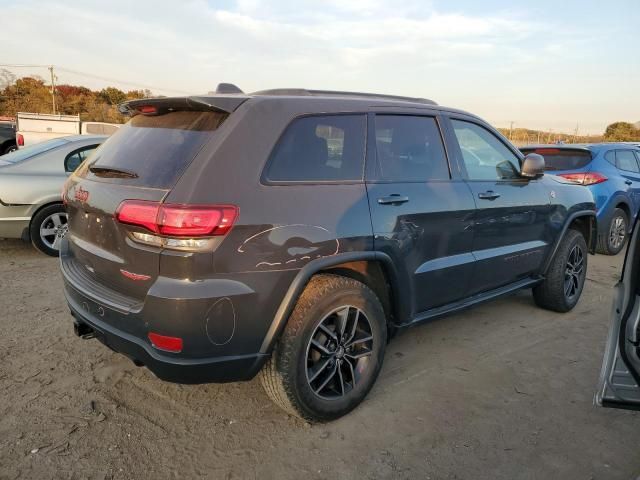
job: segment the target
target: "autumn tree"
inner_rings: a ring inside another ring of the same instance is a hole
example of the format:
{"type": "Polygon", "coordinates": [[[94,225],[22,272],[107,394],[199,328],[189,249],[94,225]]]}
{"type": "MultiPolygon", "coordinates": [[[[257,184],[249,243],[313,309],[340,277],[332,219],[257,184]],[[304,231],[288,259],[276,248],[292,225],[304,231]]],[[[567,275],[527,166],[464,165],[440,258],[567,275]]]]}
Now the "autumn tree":
{"type": "MultiPolygon", "coordinates": [[[[57,112],[62,114],[79,115],[82,121],[99,121],[113,123],[124,123],[127,119],[117,110],[117,105],[122,102],[128,100],[153,97],[153,93],[148,90],[131,90],[126,92],[114,87],[107,87],[95,92],[84,86],[62,84],[55,87],[57,112]]],[[[52,109],[51,87],[45,83],[43,79],[34,76],[17,79],[9,70],[0,69],[0,115],[13,116],[18,112],[51,113],[52,109]]]]}

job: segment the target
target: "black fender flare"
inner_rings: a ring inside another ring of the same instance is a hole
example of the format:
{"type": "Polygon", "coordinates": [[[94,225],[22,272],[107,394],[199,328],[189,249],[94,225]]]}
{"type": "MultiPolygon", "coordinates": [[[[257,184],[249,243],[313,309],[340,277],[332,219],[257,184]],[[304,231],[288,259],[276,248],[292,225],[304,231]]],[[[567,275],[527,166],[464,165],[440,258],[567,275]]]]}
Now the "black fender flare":
{"type": "Polygon", "coordinates": [[[381,263],[384,269],[391,287],[394,300],[392,308],[402,318],[409,314],[402,307],[409,304],[404,297],[408,296],[398,288],[398,273],[390,257],[386,253],[371,251],[361,251],[359,252],[347,252],[325,257],[311,261],[302,267],[290,285],[283,299],[278,308],[261,346],[260,353],[267,354],[271,352],[286,324],[300,295],[313,275],[322,270],[344,263],[358,261],[376,261],[381,263]]]}
{"type": "Polygon", "coordinates": [[[594,255],[597,241],[597,223],[596,212],[592,210],[581,210],[572,213],[568,216],[564,223],[561,231],[554,243],[541,270],[541,274],[545,275],[550,267],[553,259],[558,249],[560,244],[571,224],[576,219],[582,217],[590,217],[590,238],[586,238],[589,252],[594,255]]]}

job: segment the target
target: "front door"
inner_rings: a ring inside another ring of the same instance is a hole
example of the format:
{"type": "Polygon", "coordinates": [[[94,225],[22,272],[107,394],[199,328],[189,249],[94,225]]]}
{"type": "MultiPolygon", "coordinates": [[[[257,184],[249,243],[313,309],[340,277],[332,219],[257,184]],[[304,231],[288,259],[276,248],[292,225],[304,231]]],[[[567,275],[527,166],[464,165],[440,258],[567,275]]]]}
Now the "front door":
{"type": "Polygon", "coordinates": [[[547,221],[550,211],[550,201],[547,191],[539,181],[524,178],[519,175],[520,163],[518,156],[494,133],[481,124],[466,120],[451,118],[451,125],[456,144],[454,149],[459,159],[477,208],[474,224],[473,254],[476,260],[470,288],[470,294],[491,290],[528,277],[539,269],[548,250],[547,221]]]}
{"type": "Polygon", "coordinates": [[[595,399],[596,403],[600,406],[635,409],[640,409],[640,253],[640,232],[636,221],[631,240],[628,245],[621,281],[615,287],[611,323],[598,388],[595,399]]]}
{"type": "Polygon", "coordinates": [[[375,249],[391,256],[406,287],[411,290],[411,315],[466,297],[473,264],[472,247],[473,233],[471,227],[475,206],[472,196],[463,180],[452,178],[436,116],[398,115],[377,114],[374,122],[369,122],[367,169],[367,187],[373,226],[375,249]]]}

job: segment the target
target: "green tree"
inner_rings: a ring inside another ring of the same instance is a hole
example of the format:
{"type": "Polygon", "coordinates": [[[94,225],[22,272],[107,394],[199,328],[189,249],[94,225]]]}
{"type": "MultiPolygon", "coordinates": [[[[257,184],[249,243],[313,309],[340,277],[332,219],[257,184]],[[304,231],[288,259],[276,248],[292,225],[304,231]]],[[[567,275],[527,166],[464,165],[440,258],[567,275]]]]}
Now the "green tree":
{"type": "Polygon", "coordinates": [[[101,90],[97,95],[106,103],[112,105],[117,105],[127,99],[127,95],[122,91],[114,87],[108,87],[101,90]]]}
{"type": "Polygon", "coordinates": [[[626,122],[616,122],[606,126],[604,137],[605,141],[612,142],[639,141],[640,139],[640,129],[636,128],[633,124],[626,122]]]}

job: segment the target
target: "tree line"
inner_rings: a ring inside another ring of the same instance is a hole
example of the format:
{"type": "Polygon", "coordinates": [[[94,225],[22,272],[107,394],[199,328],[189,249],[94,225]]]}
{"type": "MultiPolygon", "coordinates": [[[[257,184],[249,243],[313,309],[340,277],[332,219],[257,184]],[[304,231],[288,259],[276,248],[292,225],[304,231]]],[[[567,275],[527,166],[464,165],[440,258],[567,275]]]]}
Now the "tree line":
{"type": "MultiPolygon", "coordinates": [[[[149,90],[135,90],[123,91],[114,87],[107,87],[100,90],[92,90],[83,86],[63,84],[55,86],[56,113],[74,115],[79,114],[82,121],[94,121],[114,123],[124,123],[128,119],[118,111],[117,105],[122,102],[128,100],[153,97],[153,93],[149,90]]],[[[36,76],[29,76],[16,79],[9,71],[0,69],[0,116],[15,117],[17,112],[52,113],[53,107],[51,86],[46,84],[44,80],[36,76]]]]}

